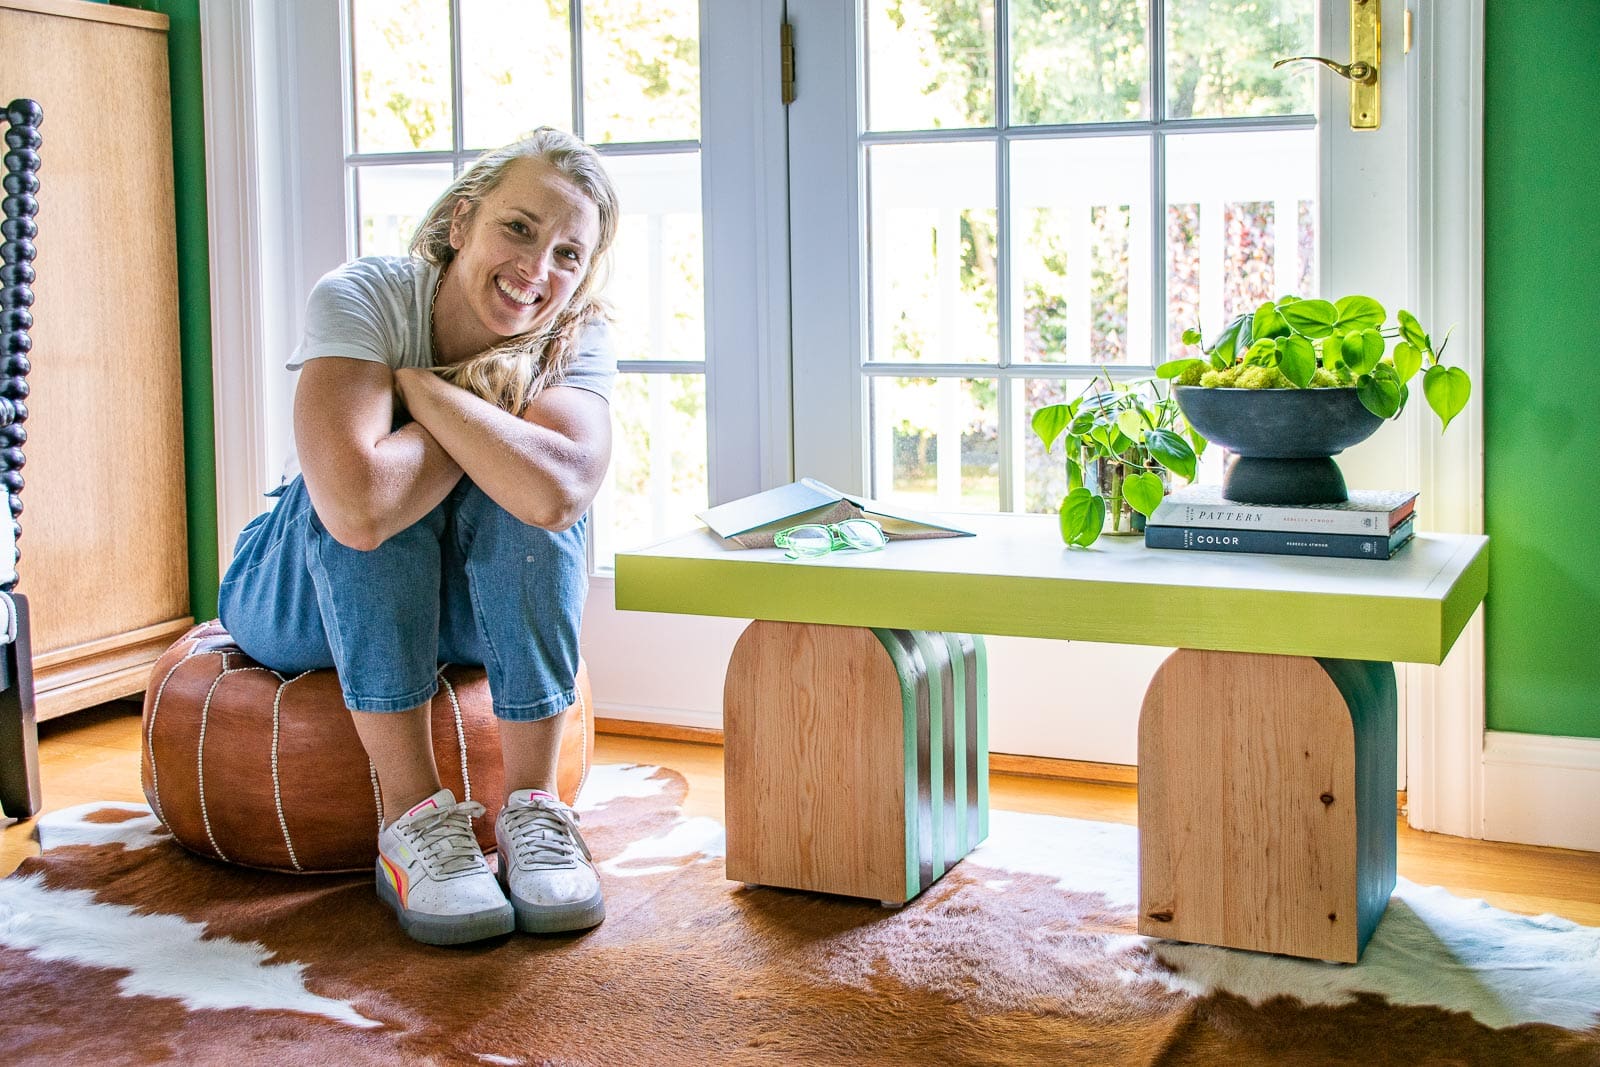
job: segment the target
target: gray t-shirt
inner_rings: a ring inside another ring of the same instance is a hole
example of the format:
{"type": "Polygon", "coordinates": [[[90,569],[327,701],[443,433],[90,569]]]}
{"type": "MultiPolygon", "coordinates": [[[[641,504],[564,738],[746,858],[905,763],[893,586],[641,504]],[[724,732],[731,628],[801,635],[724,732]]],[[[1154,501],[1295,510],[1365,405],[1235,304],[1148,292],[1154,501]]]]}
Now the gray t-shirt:
{"type": "MultiPolygon", "coordinates": [[[[372,256],[353,260],[321,277],[308,300],[304,337],[287,364],[289,370],[298,370],[309,360],[322,357],[348,357],[387,364],[391,369],[432,367],[431,322],[432,298],[440,270],[415,257],[372,256]]],[[[617,365],[609,330],[603,321],[588,325],[580,338],[579,349],[560,384],[589,390],[608,400],[617,365]]]]}

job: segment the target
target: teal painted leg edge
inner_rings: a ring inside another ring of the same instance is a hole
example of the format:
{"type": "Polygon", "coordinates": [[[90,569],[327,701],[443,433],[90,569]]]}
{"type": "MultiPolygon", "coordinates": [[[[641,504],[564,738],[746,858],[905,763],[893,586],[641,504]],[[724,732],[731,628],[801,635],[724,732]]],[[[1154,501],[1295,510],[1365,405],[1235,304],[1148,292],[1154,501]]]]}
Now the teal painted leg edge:
{"type": "Polygon", "coordinates": [[[1316,660],[1327,673],[1350,709],[1354,729],[1357,820],[1357,929],[1359,954],[1366,946],[1386,910],[1397,876],[1396,812],[1394,805],[1397,789],[1397,685],[1392,662],[1320,659],[1316,660]]]}
{"type": "Polygon", "coordinates": [[[923,821],[919,816],[919,703],[919,680],[924,670],[915,656],[914,646],[908,650],[902,636],[905,632],[873,627],[872,632],[887,653],[900,681],[901,690],[904,827],[905,898],[909,900],[923,889],[920,839],[923,821]]]}
{"type": "Polygon", "coordinates": [[[902,771],[904,777],[906,900],[925,890],[988,835],[988,740],[985,649],[981,638],[974,635],[873,628],[872,632],[889,656],[901,685],[902,771]]]}
{"type": "Polygon", "coordinates": [[[957,820],[953,747],[956,742],[954,727],[955,693],[952,683],[952,664],[948,646],[940,634],[911,630],[911,636],[928,669],[927,677],[930,694],[929,759],[934,880],[943,875],[960,856],[952,852],[957,820]]]}

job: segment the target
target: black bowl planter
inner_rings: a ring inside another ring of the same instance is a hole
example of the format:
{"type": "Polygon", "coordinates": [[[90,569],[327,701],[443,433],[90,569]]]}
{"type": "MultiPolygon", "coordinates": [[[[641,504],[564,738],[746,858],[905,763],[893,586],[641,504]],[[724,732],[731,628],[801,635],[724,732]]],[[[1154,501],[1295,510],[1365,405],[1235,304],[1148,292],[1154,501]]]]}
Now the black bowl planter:
{"type": "Polygon", "coordinates": [[[1369,437],[1384,421],[1363,406],[1354,388],[1252,389],[1182,386],[1173,390],[1187,422],[1205,438],[1234,452],[1224,477],[1222,493],[1227,500],[1244,503],[1294,505],[1343,502],[1349,498],[1343,476],[1331,457],[1369,437]]]}

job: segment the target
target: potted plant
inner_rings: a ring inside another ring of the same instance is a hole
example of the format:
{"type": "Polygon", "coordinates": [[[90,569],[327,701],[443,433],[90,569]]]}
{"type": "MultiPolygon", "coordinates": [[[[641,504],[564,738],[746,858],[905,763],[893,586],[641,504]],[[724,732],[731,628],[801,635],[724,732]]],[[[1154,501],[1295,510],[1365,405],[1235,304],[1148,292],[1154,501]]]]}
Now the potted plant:
{"type": "Polygon", "coordinates": [[[1223,494],[1227,499],[1265,504],[1299,504],[1343,501],[1347,497],[1343,479],[1331,456],[1371,435],[1384,420],[1397,417],[1408,403],[1411,380],[1421,371],[1424,396],[1444,427],[1467,405],[1472,383],[1463,369],[1445,366],[1440,359],[1449,337],[1437,345],[1415,317],[1402,309],[1391,327],[1384,306],[1370,297],[1352,294],[1333,302],[1285,296],[1232,320],[1209,346],[1195,329],[1185,331],[1184,342],[1201,346],[1205,356],[1171,360],[1157,368],[1158,377],[1175,381],[1173,396],[1194,428],[1237,455],[1224,478],[1223,494]]]}
{"type": "Polygon", "coordinates": [[[1144,521],[1164,497],[1172,474],[1191,481],[1207,441],[1190,427],[1169,390],[1165,395],[1154,378],[1119,384],[1107,376],[1093,378],[1082,394],[1070,402],[1041,407],[1032,414],[1031,425],[1049,453],[1058,439],[1064,440],[1068,490],[1059,507],[1061,535],[1067,545],[1088,547],[1103,533],[1142,533],[1144,521]]]}

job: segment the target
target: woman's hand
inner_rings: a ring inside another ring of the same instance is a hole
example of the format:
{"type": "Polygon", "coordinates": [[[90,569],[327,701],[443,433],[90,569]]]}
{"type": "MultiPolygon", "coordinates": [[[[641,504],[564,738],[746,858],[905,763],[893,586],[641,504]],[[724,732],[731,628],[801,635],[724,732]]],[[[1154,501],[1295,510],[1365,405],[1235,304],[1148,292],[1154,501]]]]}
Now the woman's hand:
{"type": "Polygon", "coordinates": [[[424,427],[413,421],[393,431],[395,405],[403,399],[398,375],[382,364],[350,358],[330,357],[310,360],[301,373],[295,396],[295,435],[306,484],[318,515],[334,538],[351,548],[370,549],[422,518],[458,484],[462,470],[424,427]]]}
{"type": "Polygon", "coordinates": [[[565,529],[582,517],[598,489],[609,460],[611,442],[609,406],[603,398],[583,389],[561,386],[547,388],[531,401],[520,418],[426,370],[403,369],[395,372],[396,390],[413,417],[484,492],[500,506],[526,524],[554,530],[565,529]]]}
{"type": "Polygon", "coordinates": [[[411,406],[407,392],[408,382],[413,392],[422,386],[418,384],[419,379],[428,379],[439,380],[437,375],[426,369],[410,368],[401,368],[394,371],[394,393],[397,406],[408,412],[411,406]]]}

